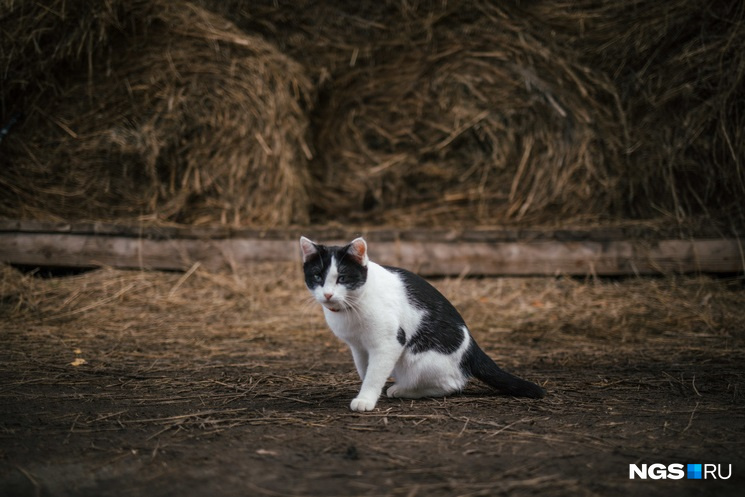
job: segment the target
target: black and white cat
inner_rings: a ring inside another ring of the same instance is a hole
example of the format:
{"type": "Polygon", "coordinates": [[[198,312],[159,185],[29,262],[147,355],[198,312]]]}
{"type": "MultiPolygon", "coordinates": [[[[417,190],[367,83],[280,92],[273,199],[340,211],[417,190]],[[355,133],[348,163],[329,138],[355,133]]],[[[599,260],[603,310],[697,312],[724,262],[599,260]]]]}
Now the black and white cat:
{"type": "Polygon", "coordinates": [[[414,398],[446,396],[461,391],[473,376],[502,392],[512,395],[539,398],[544,395],[544,390],[535,384],[503,371],[480,348],[470,334],[463,319],[451,303],[436,289],[422,278],[404,269],[381,266],[369,260],[367,245],[362,237],[345,246],[323,246],[301,236],[300,243],[306,284],[315,299],[322,305],[326,320],[333,333],[349,345],[362,385],[359,394],[351,402],[350,409],[354,411],[372,411],[390,375],[396,382],[387,389],[388,397],[414,398]]]}

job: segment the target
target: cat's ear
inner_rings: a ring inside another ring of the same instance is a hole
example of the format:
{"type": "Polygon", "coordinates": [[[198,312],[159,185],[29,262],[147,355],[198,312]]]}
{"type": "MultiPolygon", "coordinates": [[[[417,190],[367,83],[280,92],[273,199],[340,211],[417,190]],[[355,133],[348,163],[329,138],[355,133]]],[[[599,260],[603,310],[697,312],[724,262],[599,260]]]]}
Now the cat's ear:
{"type": "Polygon", "coordinates": [[[347,252],[350,255],[362,266],[366,266],[368,262],[367,248],[367,244],[363,238],[359,237],[352,241],[349,245],[347,252]]]}
{"type": "Polygon", "coordinates": [[[309,239],[301,235],[300,244],[302,256],[303,263],[307,262],[309,259],[318,253],[318,248],[316,244],[309,239]]]}

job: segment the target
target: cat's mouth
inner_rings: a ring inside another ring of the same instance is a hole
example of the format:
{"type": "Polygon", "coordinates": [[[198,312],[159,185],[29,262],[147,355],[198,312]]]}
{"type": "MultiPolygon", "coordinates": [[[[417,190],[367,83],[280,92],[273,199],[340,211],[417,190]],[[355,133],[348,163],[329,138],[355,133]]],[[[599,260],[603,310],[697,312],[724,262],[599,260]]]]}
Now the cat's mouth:
{"type": "Polygon", "coordinates": [[[331,304],[327,302],[322,304],[324,307],[333,312],[339,312],[341,309],[338,307],[334,306],[331,304]]]}

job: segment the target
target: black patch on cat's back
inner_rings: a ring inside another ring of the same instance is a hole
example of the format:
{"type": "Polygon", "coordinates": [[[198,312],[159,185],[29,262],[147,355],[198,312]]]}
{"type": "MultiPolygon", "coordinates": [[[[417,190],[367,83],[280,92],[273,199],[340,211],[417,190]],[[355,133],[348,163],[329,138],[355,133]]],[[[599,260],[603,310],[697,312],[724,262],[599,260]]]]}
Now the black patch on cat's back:
{"type": "Polygon", "coordinates": [[[458,350],[464,339],[463,329],[465,322],[453,305],[433,286],[421,277],[409,271],[400,268],[386,267],[386,269],[398,275],[405,286],[407,298],[412,305],[423,312],[423,317],[418,329],[414,331],[406,345],[414,354],[432,350],[445,354],[451,354],[458,350]]]}

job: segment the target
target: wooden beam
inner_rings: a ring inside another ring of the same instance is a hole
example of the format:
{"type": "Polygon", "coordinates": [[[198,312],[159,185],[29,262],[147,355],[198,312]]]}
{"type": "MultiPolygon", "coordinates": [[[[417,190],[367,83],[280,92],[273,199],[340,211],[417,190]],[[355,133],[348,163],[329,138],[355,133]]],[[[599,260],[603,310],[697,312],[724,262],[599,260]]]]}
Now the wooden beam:
{"type": "MultiPolygon", "coordinates": [[[[379,263],[404,267],[425,275],[619,275],[681,273],[745,273],[743,242],[738,239],[682,239],[642,240],[620,239],[615,232],[603,240],[591,231],[533,232],[527,236],[511,231],[430,231],[400,232],[393,230],[377,230],[368,236],[371,258],[379,263]]],[[[211,270],[234,269],[261,261],[299,261],[298,236],[304,230],[228,232],[222,229],[167,228],[135,229],[112,226],[35,224],[0,221],[0,262],[37,266],[93,267],[98,266],[176,270],[187,269],[197,262],[211,270]]],[[[356,235],[328,229],[306,230],[320,242],[343,243],[356,235]]]]}

